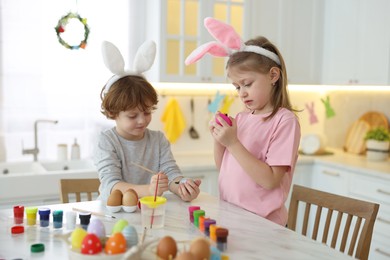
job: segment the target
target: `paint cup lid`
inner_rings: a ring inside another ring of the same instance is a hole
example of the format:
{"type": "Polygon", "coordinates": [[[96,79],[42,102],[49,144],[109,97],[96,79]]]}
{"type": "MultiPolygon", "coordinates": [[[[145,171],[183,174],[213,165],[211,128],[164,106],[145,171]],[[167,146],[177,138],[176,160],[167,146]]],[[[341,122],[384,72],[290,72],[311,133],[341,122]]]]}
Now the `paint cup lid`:
{"type": "Polygon", "coordinates": [[[194,218],[195,217],[204,216],[205,215],[205,211],[203,210],[197,210],[193,211],[194,218]]]}
{"type": "Polygon", "coordinates": [[[24,233],[24,226],[13,226],[11,229],[11,233],[13,234],[17,234],[24,233]]]}
{"type": "Polygon", "coordinates": [[[38,210],[36,207],[26,207],[25,210],[27,214],[36,214],[38,210]]]}
{"type": "Polygon", "coordinates": [[[49,215],[50,213],[50,209],[48,208],[40,208],[39,210],[39,214],[42,215],[49,215]]]}
{"type": "Polygon", "coordinates": [[[63,211],[61,210],[55,210],[54,212],[53,210],[53,215],[58,216],[62,216],[63,215],[63,211]]]}
{"type": "Polygon", "coordinates": [[[196,210],[200,210],[201,209],[200,206],[189,206],[188,209],[190,213],[191,213],[196,210]]]}
{"type": "Polygon", "coordinates": [[[32,244],[31,247],[31,252],[35,253],[42,252],[45,250],[44,244],[40,243],[36,243],[38,244],[32,244]]]}

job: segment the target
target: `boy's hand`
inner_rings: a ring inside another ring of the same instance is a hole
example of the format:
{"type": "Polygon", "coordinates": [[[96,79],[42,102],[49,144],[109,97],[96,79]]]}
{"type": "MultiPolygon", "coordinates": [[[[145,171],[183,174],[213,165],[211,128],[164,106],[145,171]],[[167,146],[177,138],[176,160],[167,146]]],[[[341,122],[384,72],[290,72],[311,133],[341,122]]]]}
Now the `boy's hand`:
{"type": "Polygon", "coordinates": [[[157,196],[161,196],[164,192],[168,190],[168,179],[167,175],[161,172],[160,172],[157,174],[152,176],[149,187],[149,193],[152,195],[156,194],[155,193],[157,181],[157,178],[159,178],[158,182],[157,195],[157,196]]]}

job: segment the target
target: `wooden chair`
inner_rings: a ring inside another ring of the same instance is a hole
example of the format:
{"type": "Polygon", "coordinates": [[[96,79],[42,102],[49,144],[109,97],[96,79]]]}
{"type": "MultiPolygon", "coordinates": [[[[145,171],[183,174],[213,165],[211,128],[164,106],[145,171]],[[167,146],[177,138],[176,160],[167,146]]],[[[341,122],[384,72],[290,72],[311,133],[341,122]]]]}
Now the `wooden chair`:
{"type": "Polygon", "coordinates": [[[76,202],[80,202],[81,200],[81,195],[85,193],[86,193],[88,202],[89,201],[93,200],[92,199],[93,194],[95,193],[99,194],[99,188],[100,182],[98,178],[93,178],[95,179],[61,179],[60,182],[61,199],[62,203],[69,203],[69,195],[71,194],[75,194],[76,198],[76,202]]]}
{"type": "Polygon", "coordinates": [[[294,184],[289,209],[288,223],[287,227],[292,230],[296,231],[298,215],[299,210],[299,202],[303,202],[305,206],[303,221],[298,223],[303,225],[301,234],[310,237],[308,230],[312,231],[311,239],[318,240],[318,234],[322,232],[321,242],[342,252],[348,251],[348,255],[364,260],[368,258],[374,225],[379,208],[378,204],[359,200],[316,190],[294,184]],[[326,212],[326,221],[321,223],[322,209],[324,208],[328,209],[326,212]],[[315,214],[310,214],[311,205],[317,208],[315,214]],[[309,216],[315,216],[314,220],[309,218],[309,216]],[[341,240],[337,241],[340,233],[341,240]],[[328,239],[329,233],[333,234],[328,239]]]}

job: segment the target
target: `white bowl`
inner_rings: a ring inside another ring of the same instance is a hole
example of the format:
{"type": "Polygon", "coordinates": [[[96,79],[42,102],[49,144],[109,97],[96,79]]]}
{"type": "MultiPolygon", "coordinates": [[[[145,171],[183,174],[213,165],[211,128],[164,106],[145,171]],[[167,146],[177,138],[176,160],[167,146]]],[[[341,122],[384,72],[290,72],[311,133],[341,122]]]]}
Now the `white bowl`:
{"type": "Polygon", "coordinates": [[[121,205],[119,206],[107,206],[109,205],[106,206],[108,210],[112,213],[115,213],[121,211],[122,207],[121,205]]]}

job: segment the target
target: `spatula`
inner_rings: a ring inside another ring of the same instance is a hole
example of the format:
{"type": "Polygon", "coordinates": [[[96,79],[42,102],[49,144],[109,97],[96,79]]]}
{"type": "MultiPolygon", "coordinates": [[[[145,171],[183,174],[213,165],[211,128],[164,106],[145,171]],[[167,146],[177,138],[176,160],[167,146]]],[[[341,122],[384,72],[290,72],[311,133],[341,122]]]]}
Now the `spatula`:
{"type": "Polygon", "coordinates": [[[191,126],[189,130],[190,137],[193,139],[198,139],[199,137],[199,135],[197,131],[194,127],[194,101],[192,97],[190,101],[191,115],[191,126]]]}

